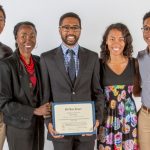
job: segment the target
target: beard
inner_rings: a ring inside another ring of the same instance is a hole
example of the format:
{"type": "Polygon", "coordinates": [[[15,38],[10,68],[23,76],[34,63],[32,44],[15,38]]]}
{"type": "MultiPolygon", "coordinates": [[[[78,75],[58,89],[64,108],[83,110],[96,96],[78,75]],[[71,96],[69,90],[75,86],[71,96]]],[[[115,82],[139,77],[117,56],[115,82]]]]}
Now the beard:
{"type": "Polygon", "coordinates": [[[65,37],[61,35],[62,40],[66,45],[70,46],[74,46],[78,41],[79,37],[75,36],[76,35],[69,35],[65,36],[65,37]],[[69,37],[71,36],[73,38],[70,39],[69,37]]]}

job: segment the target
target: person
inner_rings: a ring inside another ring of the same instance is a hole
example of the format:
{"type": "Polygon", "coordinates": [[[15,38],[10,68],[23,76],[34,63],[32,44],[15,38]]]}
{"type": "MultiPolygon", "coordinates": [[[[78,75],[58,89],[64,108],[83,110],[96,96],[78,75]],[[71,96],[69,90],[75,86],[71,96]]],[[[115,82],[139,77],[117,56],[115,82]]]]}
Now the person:
{"type": "Polygon", "coordinates": [[[132,57],[133,48],[132,43],[132,38],[127,26],[121,23],[110,24],[106,30],[103,36],[101,47],[101,53],[100,51],[101,57],[100,61],[101,63],[101,68],[100,72],[101,76],[101,84],[104,90],[106,96],[105,105],[107,111],[105,113],[105,118],[102,125],[99,129],[98,140],[98,150],[105,150],[103,149],[112,150],[138,150],[137,139],[137,115],[136,106],[132,96],[134,82],[137,80],[133,79],[137,72],[135,67],[138,61],[132,57]]]}
{"type": "MultiPolygon", "coordinates": [[[[0,150],[4,149],[3,148],[4,143],[6,134],[5,132],[6,128],[5,130],[5,125],[3,121],[3,115],[1,111],[0,114],[0,150]]],[[[6,45],[1,42],[0,43],[0,60],[11,55],[12,53],[12,49],[6,45]]],[[[6,15],[2,5],[0,5],[0,34],[1,34],[4,28],[6,19],[6,15]]]]}
{"type": "Polygon", "coordinates": [[[140,79],[141,79],[138,85],[137,86],[139,85],[139,88],[141,88],[141,92],[138,93],[141,94],[141,100],[142,104],[141,108],[139,112],[138,119],[138,124],[139,142],[140,150],[149,150],[150,145],[149,140],[150,142],[150,103],[149,99],[150,95],[150,71],[148,65],[149,67],[150,59],[150,54],[149,56],[150,50],[150,12],[148,12],[144,15],[143,20],[143,29],[142,27],[143,33],[143,38],[145,41],[147,45],[147,47],[143,50],[138,52],[138,54],[137,58],[139,63],[140,79]]]}
{"type": "Polygon", "coordinates": [[[44,142],[44,122],[43,115],[48,115],[50,112],[50,105],[47,103],[40,106],[42,99],[41,78],[40,72],[39,57],[31,54],[31,53],[35,46],[36,42],[37,31],[34,24],[30,22],[26,21],[24,22],[20,22],[14,26],[14,35],[16,43],[16,49],[14,53],[10,57],[3,59],[0,63],[0,84],[1,82],[0,91],[0,108],[4,115],[4,121],[6,125],[6,133],[8,144],[10,150],[43,150],[44,142]]]}
{"type": "MultiPolygon", "coordinates": [[[[80,46],[78,43],[81,31],[81,20],[77,13],[69,12],[64,14],[60,17],[59,24],[59,32],[62,40],[62,44],[58,47],[52,50],[45,52],[41,54],[41,67],[43,86],[43,101],[47,102],[83,102],[89,100],[95,102],[96,112],[96,122],[95,127],[97,127],[102,120],[103,112],[103,107],[104,97],[100,86],[99,73],[99,63],[98,54],[80,46]],[[75,65],[71,67],[69,61],[72,59],[68,49],[73,51],[73,60],[75,61],[75,65]],[[71,68],[75,68],[75,79],[70,75],[69,70],[71,68]]],[[[53,141],[54,150],[66,150],[64,149],[71,150],[93,150],[95,142],[95,135],[83,134],[84,135],[64,136],[56,135],[57,131],[53,128],[52,119],[47,117],[45,120],[48,127],[48,139],[53,141]]]]}

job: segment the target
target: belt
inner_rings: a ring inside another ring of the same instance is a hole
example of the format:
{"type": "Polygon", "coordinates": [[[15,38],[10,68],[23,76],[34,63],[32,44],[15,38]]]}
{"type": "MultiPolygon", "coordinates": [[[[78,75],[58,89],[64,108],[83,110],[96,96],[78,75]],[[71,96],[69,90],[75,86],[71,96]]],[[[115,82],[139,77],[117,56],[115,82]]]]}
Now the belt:
{"type": "Polygon", "coordinates": [[[145,107],[147,106],[142,105],[142,109],[146,110],[148,114],[149,112],[150,114],[150,108],[145,107]]]}

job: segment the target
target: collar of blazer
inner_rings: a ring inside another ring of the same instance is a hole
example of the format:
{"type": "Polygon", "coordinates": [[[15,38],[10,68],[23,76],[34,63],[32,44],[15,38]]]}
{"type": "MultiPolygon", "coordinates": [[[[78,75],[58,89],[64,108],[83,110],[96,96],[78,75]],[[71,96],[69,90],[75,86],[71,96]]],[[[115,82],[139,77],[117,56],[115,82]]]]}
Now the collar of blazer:
{"type": "MultiPolygon", "coordinates": [[[[20,54],[18,49],[17,48],[13,54],[13,57],[17,68],[15,69],[17,69],[17,73],[19,77],[21,86],[23,88],[26,95],[29,100],[33,100],[32,99],[29,86],[28,81],[29,83],[29,77],[27,71],[26,71],[24,66],[20,59],[20,54]]],[[[32,55],[33,59],[35,62],[35,70],[37,78],[37,85],[39,89],[40,95],[40,99],[41,97],[41,80],[40,71],[40,67],[39,62],[40,60],[38,56],[32,55]]]]}
{"type": "MultiPolygon", "coordinates": [[[[56,52],[54,56],[55,57],[55,61],[57,65],[57,66],[64,76],[71,87],[73,86],[70,80],[65,67],[64,64],[64,60],[63,53],[61,47],[61,46],[57,48],[55,52],[56,52]]],[[[86,64],[87,65],[86,61],[87,62],[88,55],[87,54],[87,50],[84,48],[80,46],[79,47],[79,53],[78,51],[79,59],[79,70],[78,75],[75,82],[74,87],[75,88],[78,84],[80,77],[81,79],[82,74],[85,69],[86,64]]]]}

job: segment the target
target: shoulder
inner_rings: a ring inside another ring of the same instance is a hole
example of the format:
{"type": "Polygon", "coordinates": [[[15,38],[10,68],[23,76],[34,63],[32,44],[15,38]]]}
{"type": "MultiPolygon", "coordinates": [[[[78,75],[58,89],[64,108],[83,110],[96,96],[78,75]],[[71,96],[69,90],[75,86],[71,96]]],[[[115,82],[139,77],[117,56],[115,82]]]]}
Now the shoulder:
{"type": "Polygon", "coordinates": [[[134,62],[137,61],[137,58],[133,57],[130,57],[129,60],[130,62],[134,62]]]}
{"type": "Polygon", "coordinates": [[[2,43],[0,43],[0,59],[6,58],[6,57],[10,56],[13,52],[11,48],[6,45],[2,43]]]}
{"type": "Polygon", "coordinates": [[[10,56],[5,58],[0,61],[0,69],[4,71],[7,71],[10,67],[11,69],[11,65],[12,67],[15,63],[16,64],[14,57],[12,55],[10,56]]]}
{"type": "Polygon", "coordinates": [[[55,48],[51,50],[49,50],[41,54],[41,57],[50,57],[54,55],[56,55],[57,51],[61,48],[58,47],[56,48],[55,48]]]}
{"type": "Polygon", "coordinates": [[[98,57],[98,54],[95,52],[84,47],[82,47],[80,46],[79,50],[84,52],[88,55],[95,57],[98,57]]]}
{"type": "Polygon", "coordinates": [[[147,52],[146,48],[145,50],[142,50],[138,52],[137,58],[140,59],[144,57],[147,53],[147,52]]]}
{"type": "Polygon", "coordinates": [[[5,49],[6,49],[12,52],[12,49],[8,46],[3,43],[0,43],[0,48],[5,49]]]}
{"type": "Polygon", "coordinates": [[[16,63],[17,59],[14,53],[12,55],[1,60],[0,62],[7,64],[14,65],[16,63]]]}
{"type": "Polygon", "coordinates": [[[36,55],[32,55],[33,59],[37,62],[40,62],[40,57],[36,55]]]}

